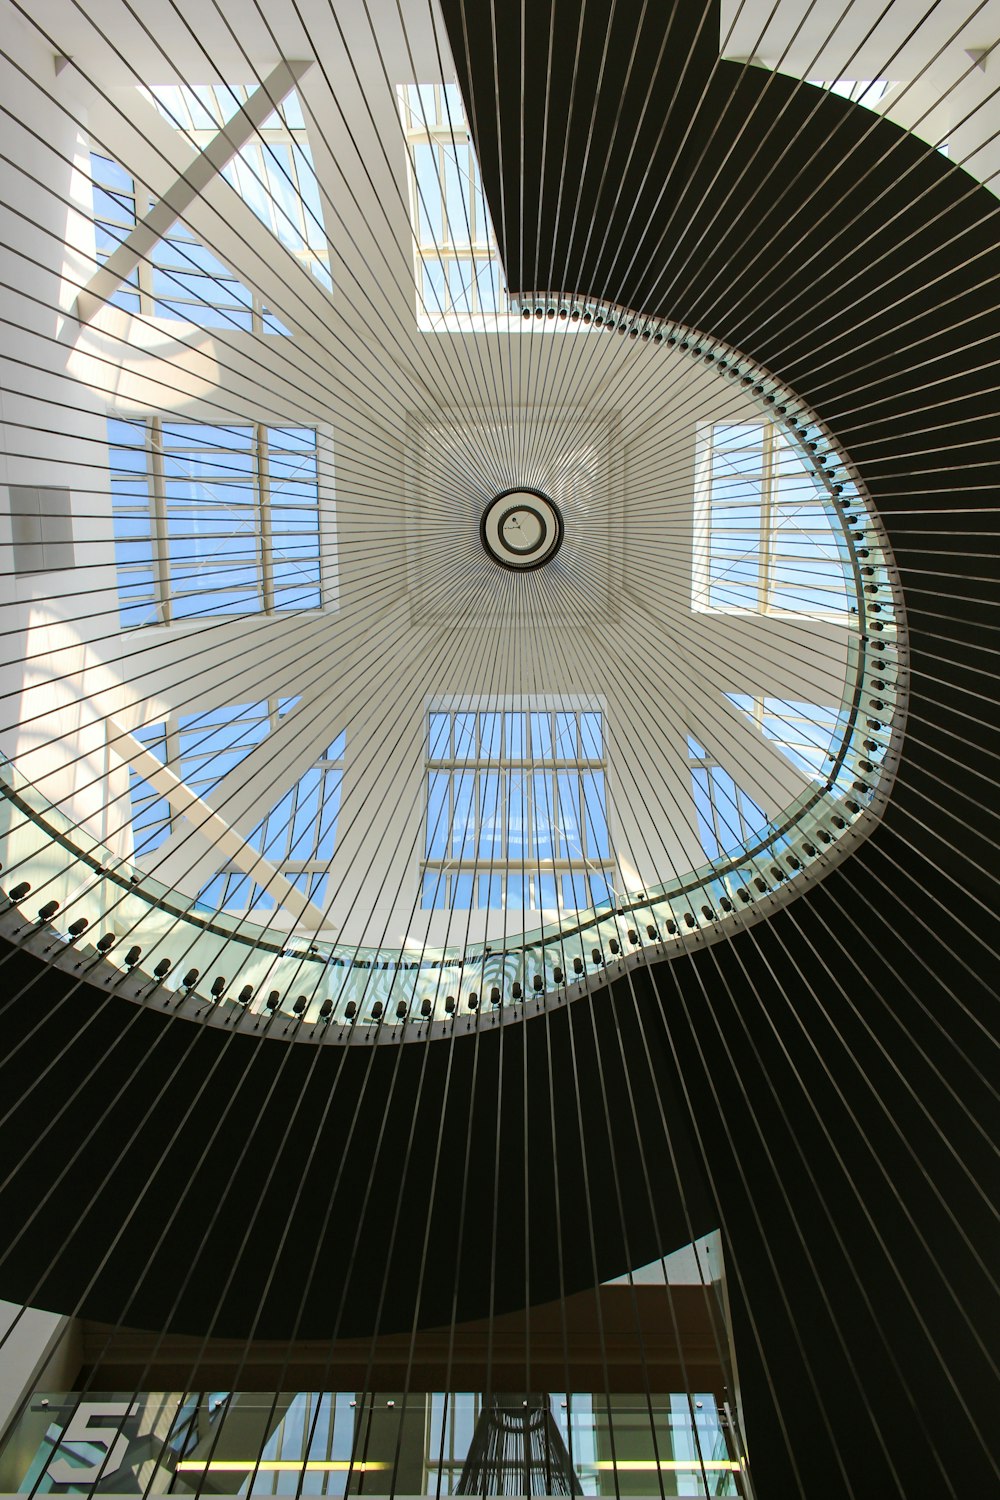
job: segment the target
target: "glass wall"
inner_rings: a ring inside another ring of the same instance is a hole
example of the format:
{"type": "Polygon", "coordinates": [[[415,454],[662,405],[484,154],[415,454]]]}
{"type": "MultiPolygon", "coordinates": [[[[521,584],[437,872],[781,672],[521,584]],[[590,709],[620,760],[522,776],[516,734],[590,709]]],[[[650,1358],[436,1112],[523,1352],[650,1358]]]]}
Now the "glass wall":
{"type": "Polygon", "coordinates": [[[370,1394],[335,1392],[246,1393],[201,1392],[34,1394],[0,1450],[0,1491],[11,1494],[147,1493],[261,1495],[423,1495],[486,1494],[739,1496],[745,1494],[741,1461],[727,1410],[709,1393],[615,1394],[575,1393],[483,1394],[476,1392],[370,1394]]]}

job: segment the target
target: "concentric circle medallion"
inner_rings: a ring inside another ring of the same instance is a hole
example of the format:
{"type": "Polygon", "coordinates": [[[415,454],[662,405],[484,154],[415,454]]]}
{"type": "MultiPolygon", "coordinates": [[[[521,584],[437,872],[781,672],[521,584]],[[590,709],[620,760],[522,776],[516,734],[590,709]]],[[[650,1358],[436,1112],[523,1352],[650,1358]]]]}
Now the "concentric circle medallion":
{"type": "Polygon", "coordinates": [[[541,567],[553,558],[562,544],[564,532],[562,514],[554,501],[542,491],[523,488],[514,488],[498,493],[486,506],[480,522],[480,534],[485,551],[501,566],[516,571],[525,571],[541,567]]]}

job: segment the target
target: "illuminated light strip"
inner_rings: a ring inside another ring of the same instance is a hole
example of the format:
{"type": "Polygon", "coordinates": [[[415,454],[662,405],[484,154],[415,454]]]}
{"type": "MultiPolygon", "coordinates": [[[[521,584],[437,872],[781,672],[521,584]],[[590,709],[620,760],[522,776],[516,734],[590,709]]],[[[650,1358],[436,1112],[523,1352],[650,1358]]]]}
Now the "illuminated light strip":
{"type": "Polygon", "coordinates": [[[598,1470],[643,1472],[661,1470],[672,1470],[697,1471],[702,1470],[739,1472],[741,1466],[738,1461],[724,1460],[671,1459],[667,1460],[601,1460],[585,1467],[592,1467],[598,1470]]]}
{"type": "Polygon", "coordinates": [[[386,1469],[390,1466],[384,1462],[359,1461],[352,1464],[349,1460],[312,1460],[306,1461],[267,1459],[259,1460],[216,1460],[180,1460],[176,1466],[176,1472],[248,1472],[254,1470],[270,1472],[319,1472],[344,1471],[367,1472],[386,1469]]]}
{"type": "MultiPolygon", "coordinates": [[[[352,1469],[356,1472],[382,1471],[390,1467],[386,1462],[360,1461],[352,1464],[349,1460],[264,1460],[258,1462],[251,1460],[180,1460],[176,1466],[176,1472],[248,1472],[254,1469],[269,1472],[345,1472],[352,1469]]],[[[601,1460],[587,1466],[598,1470],[643,1472],[660,1470],[679,1471],[694,1471],[703,1470],[738,1472],[741,1466],[738,1461],[728,1460],[663,1460],[601,1460]]]]}

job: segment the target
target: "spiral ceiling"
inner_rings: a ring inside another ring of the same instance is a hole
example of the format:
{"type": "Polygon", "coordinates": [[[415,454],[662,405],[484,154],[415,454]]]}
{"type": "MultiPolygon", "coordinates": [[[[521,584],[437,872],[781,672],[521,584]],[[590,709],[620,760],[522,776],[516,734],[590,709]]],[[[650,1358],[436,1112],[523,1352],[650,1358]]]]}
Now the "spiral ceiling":
{"type": "MultiPolygon", "coordinates": [[[[877,16],[801,3],[467,5],[465,1],[191,0],[5,0],[2,565],[5,646],[0,721],[0,872],[5,1052],[0,1296],[100,1329],[73,1402],[134,1382],[137,1402],[170,1350],[177,1389],[245,1391],[265,1355],[277,1392],[310,1354],[316,1391],[350,1368],[356,1392],[481,1391],[475,1434],[433,1483],[460,1493],[986,1494],[996,1481],[996,711],[997,253],[992,0],[965,16],[893,0],[877,16]],[[703,1292],[706,1235],[726,1266],[711,1322],[728,1456],[588,1458],[542,1388],[642,1393],[657,1443],[647,1317],[669,1325],[691,1433],[700,1432],[678,1256],[694,1255],[703,1292]],[[604,1304],[616,1282],[631,1289],[625,1327],[604,1304]]],[[[323,1492],[417,1493],[400,1452],[367,1472],[329,1440],[323,1492]]]]}

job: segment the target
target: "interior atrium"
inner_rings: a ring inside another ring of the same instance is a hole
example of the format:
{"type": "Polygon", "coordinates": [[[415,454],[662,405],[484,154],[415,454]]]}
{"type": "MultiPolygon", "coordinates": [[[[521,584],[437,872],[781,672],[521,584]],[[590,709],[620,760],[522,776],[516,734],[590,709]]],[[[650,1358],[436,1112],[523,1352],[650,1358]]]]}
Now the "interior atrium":
{"type": "Polygon", "coordinates": [[[951,1497],[993,1494],[1000,1483],[997,1224],[998,710],[1000,0],[971,5],[743,0],[489,0],[3,0],[0,461],[0,1077],[0,1495],[466,1495],[951,1497]]]}

